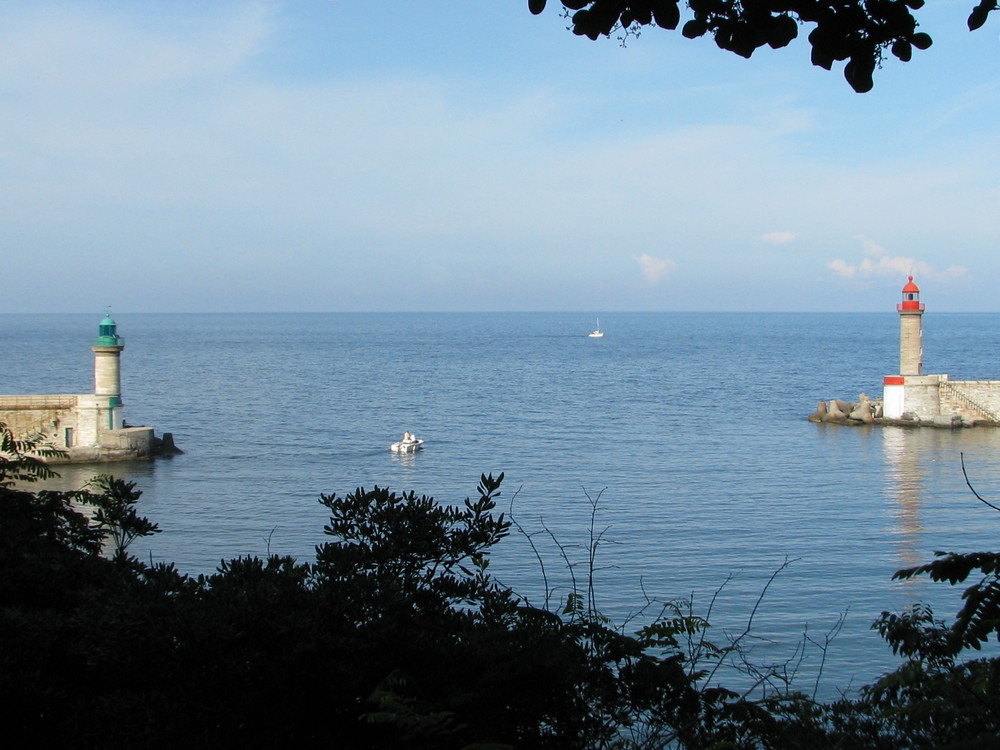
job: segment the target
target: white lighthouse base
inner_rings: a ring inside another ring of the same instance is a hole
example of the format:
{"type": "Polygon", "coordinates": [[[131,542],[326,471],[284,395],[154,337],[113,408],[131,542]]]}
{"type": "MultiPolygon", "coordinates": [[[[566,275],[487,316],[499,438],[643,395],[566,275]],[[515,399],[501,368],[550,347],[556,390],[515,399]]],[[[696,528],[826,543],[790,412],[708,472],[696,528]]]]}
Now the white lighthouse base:
{"type": "Polygon", "coordinates": [[[949,381],[947,373],[930,375],[886,376],[884,380],[883,401],[883,417],[892,420],[904,420],[908,419],[930,421],[942,414],[940,389],[941,383],[949,381]]]}

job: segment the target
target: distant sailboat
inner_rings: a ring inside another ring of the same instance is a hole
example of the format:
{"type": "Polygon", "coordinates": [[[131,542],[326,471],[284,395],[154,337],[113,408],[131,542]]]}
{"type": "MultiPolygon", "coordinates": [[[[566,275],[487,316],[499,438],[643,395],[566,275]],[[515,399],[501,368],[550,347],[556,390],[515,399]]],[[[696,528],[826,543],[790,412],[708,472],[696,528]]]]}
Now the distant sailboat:
{"type": "Polygon", "coordinates": [[[599,317],[597,319],[597,327],[595,330],[588,334],[588,337],[595,338],[601,338],[605,336],[601,329],[599,317]]]}

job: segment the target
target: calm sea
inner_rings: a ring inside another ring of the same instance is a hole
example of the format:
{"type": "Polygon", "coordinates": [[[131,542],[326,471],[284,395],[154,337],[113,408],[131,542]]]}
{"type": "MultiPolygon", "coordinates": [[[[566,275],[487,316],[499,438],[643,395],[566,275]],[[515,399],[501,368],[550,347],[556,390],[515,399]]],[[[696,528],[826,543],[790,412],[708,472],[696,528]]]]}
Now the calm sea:
{"type": "MultiPolygon", "coordinates": [[[[709,607],[717,638],[742,631],[760,593],[783,563],[754,617],[755,660],[782,662],[844,621],[822,664],[821,696],[869,682],[895,661],[869,625],[879,612],[924,599],[943,617],[958,609],[958,591],[934,583],[889,581],[894,570],[931,559],[933,551],[995,549],[1000,517],[969,494],[960,470],[961,453],[980,492],[1000,496],[1000,431],[827,427],[805,421],[820,399],[881,395],[881,378],[898,367],[898,320],[896,314],[601,314],[604,339],[589,339],[594,316],[579,314],[120,314],[114,314],[124,338],[123,387],[127,421],[172,433],[185,454],[155,462],[64,468],[62,483],[74,487],[99,470],[134,479],[143,491],[142,511],[164,529],[138,554],[194,573],[212,571],[222,558],[276,553],[309,559],[327,521],[317,497],[377,485],[427,494],[452,504],[474,494],[480,473],[505,473],[502,507],[511,510],[540,553],[541,565],[526,537],[517,533],[495,549],[495,575],[535,603],[564,598],[573,580],[584,586],[593,502],[596,506],[597,604],[617,623],[651,600],[693,597],[696,612],[709,607]],[[406,429],[427,440],[423,452],[400,458],[387,449],[406,429]]],[[[93,390],[91,339],[102,315],[0,315],[0,393],[81,393],[93,390]]],[[[947,372],[954,378],[1000,378],[1000,314],[928,314],[924,317],[925,372],[947,372]]],[[[820,672],[821,653],[807,647],[799,687],[809,690],[820,672]]]]}

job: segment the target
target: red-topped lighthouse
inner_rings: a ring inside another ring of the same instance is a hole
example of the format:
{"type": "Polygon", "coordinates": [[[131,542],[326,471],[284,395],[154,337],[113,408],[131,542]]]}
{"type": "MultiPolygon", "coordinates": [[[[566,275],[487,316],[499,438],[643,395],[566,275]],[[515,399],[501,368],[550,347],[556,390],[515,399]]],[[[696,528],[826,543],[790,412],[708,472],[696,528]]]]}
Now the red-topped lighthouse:
{"type": "Polygon", "coordinates": [[[897,310],[900,316],[900,365],[899,374],[903,376],[922,375],[922,316],[924,312],[924,305],[919,300],[919,290],[911,275],[902,290],[902,302],[897,305],[897,310]]]}

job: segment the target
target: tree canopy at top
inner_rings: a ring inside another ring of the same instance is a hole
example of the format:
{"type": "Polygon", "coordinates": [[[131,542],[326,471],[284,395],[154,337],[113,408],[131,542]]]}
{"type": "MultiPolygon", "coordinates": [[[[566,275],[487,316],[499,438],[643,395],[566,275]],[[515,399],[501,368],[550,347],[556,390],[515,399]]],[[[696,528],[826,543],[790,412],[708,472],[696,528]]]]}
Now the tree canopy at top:
{"type": "MultiPolygon", "coordinates": [[[[685,5],[690,15],[681,28],[682,36],[691,39],[711,34],[719,47],[747,58],[764,45],[776,49],[787,45],[798,36],[800,25],[814,25],[807,37],[812,47],[811,62],[829,71],[835,62],[845,61],[844,76],[854,90],[862,94],[872,89],[874,72],[880,65],[887,50],[903,62],[910,61],[914,49],[925,50],[933,43],[929,34],[917,30],[918,24],[913,12],[924,6],[924,0],[682,0],[559,0],[571,19],[573,33],[595,40],[602,35],[608,36],[616,29],[635,32],[645,25],[674,30],[681,24],[681,5],[685,5]]],[[[981,0],[972,10],[967,22],[970,30],[976,30],[984,24],[990,12],[1000,7],[995,0],[981,0]]],[[[546,0],[528,0],[529,11],[538,15],[545,9],[546,0]]]]}

